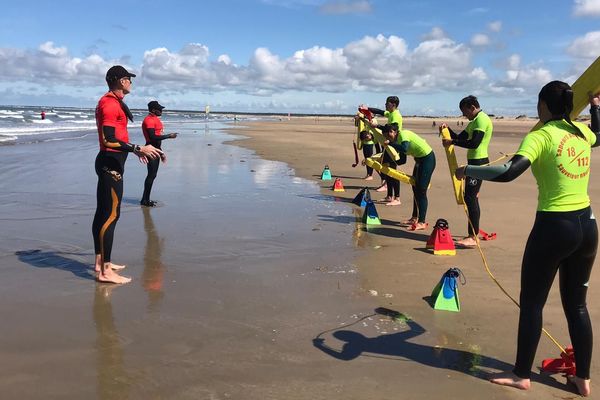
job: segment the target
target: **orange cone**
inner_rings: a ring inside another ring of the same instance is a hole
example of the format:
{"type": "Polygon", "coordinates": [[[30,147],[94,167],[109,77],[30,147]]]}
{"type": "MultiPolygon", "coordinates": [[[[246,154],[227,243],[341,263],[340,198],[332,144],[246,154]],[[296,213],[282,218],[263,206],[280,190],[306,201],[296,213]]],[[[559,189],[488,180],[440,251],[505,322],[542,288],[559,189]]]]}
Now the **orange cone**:
{"type": "Polygon", "coordinates": [[[345,192],[345,191],[341,178],[340,179],[339,177],[335,179],[332,189],[336,192],[345,192]]]}
{"type": "Polygon", "coordinates": [[[428,240],[426,246],[427,249],[432,249],[435,255],[455,255],[456,253],[455,246],[449,229],[448,222],[444,219],[438,219],[434,227],[433,231],[428,240]]]}

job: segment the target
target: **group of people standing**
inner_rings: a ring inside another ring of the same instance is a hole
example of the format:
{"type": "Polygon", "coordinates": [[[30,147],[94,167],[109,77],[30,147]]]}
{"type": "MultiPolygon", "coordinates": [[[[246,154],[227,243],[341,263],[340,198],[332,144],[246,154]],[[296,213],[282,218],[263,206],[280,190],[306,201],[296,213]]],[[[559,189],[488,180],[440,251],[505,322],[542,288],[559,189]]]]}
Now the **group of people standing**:
{"type": "MultiPolygon", "coordinates": [[[[368,108],[369,112],[387,117],[387,124],[383,125],[372,123],[372,127],[379,128],[386,139],[382,146],[390,146],[396,150],[400,156],[398,160],[393,160],[389,154],[384,151],[382,162],[390,168],[394,169],[399,165],[406,163],[407,156],[412,156],[415,162],[412,175],[416,183],[412,186],[413,196],[413,205],[411,217],[403,223],[411,230],[423,230],[427,228],[426,218],[428,206],[427,190],[436,166],[436,158],[432,148],[423,137],[402,127],[402,117],[398,109],[399,101],[398,96],[389,96],[386,100],[386,111],[375,108],[368,108]]],[[[493,127],[491,120],[487,114],[481,110],[481,106],[475,96],[468,96],[460,101],[459,107],[463,115],[468,118],[470,122],[464,130],[458,134],[451,130],[447,124],[442,124],[439,129],[448,128],[452,139],[444,140],[442,144],[446,147],[453,145],[468,149],[467,156],[469,165],[483,165],[489,163],[488,154],[488,146],[492,136],[493,127]]],[[[466,185],[465,200],[473,227],[468,226],[468,236],[456,243],[463,246],[470,247],[476,246],[475,237],[479,232],[480,209],[478,199],[478,195],[483,180],[473,178],[469,178],[466,185]]],[[[387,195],[384,200],[387,205],[393,206],[402,204],[399,199],[400,182],[390,176],[382,175],[382,184],[376,191],[387,191],[387,195]]],[[[375,150],[379,152],[383,150],[378,143],[374,142],[372,137],[363,135],[362,144],[363,154],[365,158],[373,156],[375,150]]],[[[373,169],[368,166],[366,180],[372,180],[373,169]]]]}
{"type": "Polygon", "coordinates": [[[111,256],[115,226],[119,218],[123,189],[123,177],[126,159],[129,153],[134,153],[142,163],[147,164],[148,172],[144,185],[144,190],[141,202],[142,206],[151,207],[157,204],[150,200],[150,193],[160,162],[166,162],[166,155],[161,149],[161,140],[178,137],[176,133],[163,136],[163,127],[160,117],[164,108],[156,100],[148,103],[149,115],[143,120],[142,129],[147,144],[139,145],[130,142],[127,126],[129,120],[133,122],[133,115],[123,99],[131,90],[132,80],[136,75],[128,71],[123,66],[117,65],[110,68],[106,74],[107,92],[99,100],[95,113],[100,149],[95,162],[95,169],[98,179],[96,195],[97,205],[92,227],[95,252],[95,270],[98,281],[117,284],[129,283],[132,279],[117,273],[126,267],[112,262],[111,256]]]}
{"type": "MultiPolygon", "coordinates": [[[[570,120],[573,109],[573,89],[562,81],[551,81],[539,91],[537,107],[541,127],[528,133],[512,158],[502,165],[489,165],[488,148],[493,129],[491,120],[481,109],[479,102],[473,95],[460,100],[459,108],[469,122],[466,128],[458,134],[450,130],[451,138],[442,140],[445,147],[452,145],[467,148],[467,165],[458,168],[455,172],[457,179],[466,179],[464,196],[471,222],[467,237],[458,242],[467,246],[473,246],[479,229],[480,213],[478,195],[483,180],[505,182],[513,181],[530,167],[538,185],[538,203],[535,221],[525,247],[521,271],[520,311],[519,317],[516,362],[513,370],[494,374],[489,378],[491,382],[525,390],[530,388],[531,371],[542,330],[542,312],[555,276],[559,273],[561,299],[574,352],[576,375],[566,377],[582,397],[591,395],[590,370],[593,341],[592,326],[586,304],[589,281],[598,246],[598,231],[595,217],[591,209],[588,188],[591,160],[591,149],[600,145],[600,93],[589,93],[591,121],[590,126],[570,120]]],[[[424,165],[425,154],[422,145],[415,144],[415,133],[405,134],[401,126],[390,120],[382,129],[388,140],[383,144],[392,146],[400,152],[415,156],[415,203],[417,203],[417,187],[426,189],[431,175],[419,173],[417,164],[424,165]],[[428,182],[425,187],[420,180],[428,182]]],[[[433,167],[424,168],[432,172],[436,162],[433,157],[433,167]]],[[[378,115],[381,110],[369,109],[378,115]]],[[[368,180],[373,170],[367,170],[368,180]]],[[[449,128],[445,123],[439,129],[449,128]]]]}

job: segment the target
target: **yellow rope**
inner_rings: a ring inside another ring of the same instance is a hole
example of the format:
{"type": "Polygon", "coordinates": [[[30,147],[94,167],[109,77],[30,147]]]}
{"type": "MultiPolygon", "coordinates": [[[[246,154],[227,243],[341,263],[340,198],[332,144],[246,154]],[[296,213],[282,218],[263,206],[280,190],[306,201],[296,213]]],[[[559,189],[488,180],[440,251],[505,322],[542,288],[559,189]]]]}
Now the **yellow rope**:
{"type": "MultiPolygon", "coordinates": [[[[476,233],[475,238],[476,245],[482,259],[486,271],[490,277],[493,281],[500,289],[516,306],[520,308],[520,304],[509,294],[495,277],[491,271],[488,263],[484,253],[481,247],[479,238],[476,233]]],[[[561,353],[565,353],[565,350],[560,344],[546,329],[542,327],[542,332],[560,349],[561,353]]],[[[463,204],[463,206],[468,222],[471,227],[473,232],[475,232],[474,227],[470,218],[466,204],[463,204]]],[[[497,162],[512,155],[513,154],[504,154],[503,156],[485,165],[489,165],[497,162]]],[[[461,189],[464,195],[465,187],[465,181],[463,178],[461,185],[461,189]]]]}

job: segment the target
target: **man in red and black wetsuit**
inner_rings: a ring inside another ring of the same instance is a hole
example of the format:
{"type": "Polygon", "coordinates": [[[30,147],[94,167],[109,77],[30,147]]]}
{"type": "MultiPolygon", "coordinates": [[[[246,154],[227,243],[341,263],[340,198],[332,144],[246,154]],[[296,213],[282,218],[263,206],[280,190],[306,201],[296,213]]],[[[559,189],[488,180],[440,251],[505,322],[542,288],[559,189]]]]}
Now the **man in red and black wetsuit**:
{"type": "Polygon", "coordinates": [[[123,101],[124,96],[130,92],[131,86],[131,78],[136,76],[118,64],[110,68],[106,74],[106,81],[110,90],[99,100],[95,113],[98,132],[100,149],[95,162],[95,169],[98,176],[97,197],[97,205],[92,228],[96,258],[95,265],[98,281],[121,284],[130,282],[131,278],[121,276],[115,271],[125,267],[111,263],[111,254],[115,227],[120,214],[120,209],[123,190],[123,177],[125,161],[129,152],[136,154],[143,162],[160,157],[163,153],[151,145],[139,146],[129,142],[127,127],[128,119],[133,121],[133,117],[128,107],[123,101]]]}
{"type": "MultiPolygon", "coordinates": [[[[143,133],[146,140],[146,144],[152,144],[156,149],[161,149],[161,141],[167,139],[173,139],[177,137],[177,133],[171,133],[167,135],[163,135],[163,125],[160,117],[164,108],[158,101],[150,101],[148,105],[149,114],[145,118],[142,124],[143,133]]],[[[156,202],[150,200],[150,194],[154,180],[156,177],[160,162],[159,159],[150,159],[147,165],[148,173],[144,185],[144,190],[140,205],[148,207],[152,207],[156,205],[156,202]]],[[[162,162],[166,162],[166,158],[163,154],[161,158],[162,162]]]]}

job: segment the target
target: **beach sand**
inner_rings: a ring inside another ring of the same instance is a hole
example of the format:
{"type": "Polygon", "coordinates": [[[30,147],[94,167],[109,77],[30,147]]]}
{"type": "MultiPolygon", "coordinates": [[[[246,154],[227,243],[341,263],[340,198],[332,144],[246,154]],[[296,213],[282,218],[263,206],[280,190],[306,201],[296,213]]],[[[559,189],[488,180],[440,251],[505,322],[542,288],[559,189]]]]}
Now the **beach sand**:
{"type": "MultiPolygon", "coordinates": [[[[363,186],[364,167],[351,168],[353,125],[350,118],[294,118],[290,121],[253,122],[229,126],[235,134],[250,137],[225,144],[231,138],[203,124],[169,127],[182,133],[178,139],[164,144],[170,160],[159,170],[151,198],[159,200],[159,207],[145,210],[138,205],[146,169],[132,157],[127,161],[123,210],[115,235],[114,262],[128,264],[125,274],[135,278],[130,285],[112,286],[93,282],[91,225],[95,204],[96,179],[92,165],[98,148],[94,133],[83,139],[1,146],[0,254],[2,287],[0,291],[0,397],[10,399],[430,399],[436,397],[474,399],[573,397],[561,377],[536,376],[529,394],[487,383],[484,371],[507,368],[514,360],[517,309],[488,278],[476,250],[461,250],[453,257],[433,256],[423,248],[430,231],[410,233],[397,224],[410,215],[411,194],[406,186],[401,187],[401,207],[377,206],[384,225],[368,231],[358,222],[362,211],[348,202],[363,186]],[[446,268],[459,266],[468,280],[460,289],[461,312],[433,311],[426,299],[446,268]],[[325,163],[343,180],[347,192],[335,193],[319,177],[325,163]],[[408,322],[375,313],[378,307],[386,307],[410,317],[408,322]]],[[[499,234],[497,240],[482,244],[492,269],[507,290],[517,297],[521,253],[535,213],[536,187],[529,173],[508,185],[485,183],[481,193],[482,229],[499,234]]],[[[430,196],[429,222],[446,217],[454,237],[466,234],[464,211],[453,201],[444,154],[429,119],[406,119],[405,127],[424,134],[438,155],[430,196]]],[[[498,121],[490,154],[514,151],[530,121],[498,121]]],[[[554,289],[545,310],[545,327],[566,346],[568,337],[558,295],[554,289]]],[[[558,349],[543,337],[535,360],[558,356],[558,349]]],[[[589,302],[592,318],[598,318],[597,274],[592,278],[589,302]]],[[[600,185],[590,184],[591,198],[600,199],[600,185]]],[[[597,361],[593,361],[593,382],[598,375],[597,361]]]]}
{"type": "MultiPolygon", "coordinates": [[[[437,165],[428,194],[429,201],[428,220],[431,228],[424,232],[407,232],[397,222],[410,218],[412,207],[412,193],[407,185],[401,185],[401,207],[388,207],[376,203],[383,226],[366,231],[361,224],[356,224],[355,237],[356,246],[364,250],[356,262],[359,270],[362,290],[376,290],[378,295],[374,298],[378,305],[407,314],[423,327],[425,333],[409,341],[429,348],[414,357],[401,336],[396,339],[371,332],[365,335],[370,343],[385,343],[387,350],[365,350],[365,357],[398,357],[406,362],[390,362],[396,377],[380,383],[391,386],[396,381],[403,383],[402,398],[424,398],[444,395],[450,398],[520,398],[524,394],[512,389],[499,387],[454,371],[452,365],[462,364],[452,358],[460,352],[512,365],[515,356],[518,309],[499,289],[486,272],[479,252],[474,249],[459,249],[456,256],[435,256],[425,249],[425,243],[437,218],[448,219],[451,232],[456,239],[467,234],[467,222],[463,206],[456,205],[452,191],[446,157],[435,127],[430,118],[404,118],[404,127],[422,135],[436,152],[437,165]],[[450,267],[459,267],[466,277],[466,286],[460,286],[461,313],[434,311],[425,300],[443,273],[450,267]],[[435,353],[453,352],[445,361],[436,359],[435,353]]],[[[299,176],[319,181],[323,165],[329,165],[333,176],[342,178],[346,193],[332,192],[330,182],[320,182],[323,192],[350,201],[364,185],[375,188],[379,183],[377,178],[369,182],[362,179],[366,174],[363,166],[351,167],[354,162],[352,142],[355,129],[351,118],[320,118],[283,119],[272,123],[254,123],[234,131],[252,138],[234,143],[256,150],[261,157],[288,162],[299,176]]],[[[518,301],[520,264],[526,240],[533,223],[537,201],[537,186],[529,170],[517,180],[507,184],[484,182],[480,195],[481,215],[481,230],[497,233],[497,240],[482,242],[483,252],[493,274],[507,291],[518,301]]],[[[495,119],[494,136],[490,146],[490,159],[494,160],[516,151],[521,139],[537,121],[532,119],[495,119]]],[[[556,282],[544,311],[545,328],[564,346],[570,344],[556,282]]],[[[569,396],[570,389],[559,375],[535,375],[529,397],[541,398],[569,396]]],[[[548,338],[542,335],[534,366],[536,373],[543,359],[559,357],[560,350],[548,338]]],[[[600,294],[593,289],[598,283],[598,274],[592,274],[588,303],[592,320],[598,320],[600,294]]],[[[592,174],[589,190],[593,205],[600,197],[600,187],[592,174]]],[[[436,125],[446,121],[456,132],[464,128],[456,125],[457,119],[435,118],[436,125]]],[[[594,351],[592,382],[598,377],[598,351],[594,351]]],[[[326,343],[339,349],[345,342],[330,336],[326,343]]],[[[459,164],[466,163],[466,150],[456,148],[459,164]]],[[[413,161],[409,159],[403,170],[409,175],[412,171],[413,161]]],[[[381,200],[386,194],[370,190],[374,200],[381,200]]],[[[358,218],[363,210],[350,204],[358,218]]],[[[596,153],[593,157],[594,164],[600,162],[596,153]]],[[[364,374],[374,372],[369,366],[364,374]]]]}

